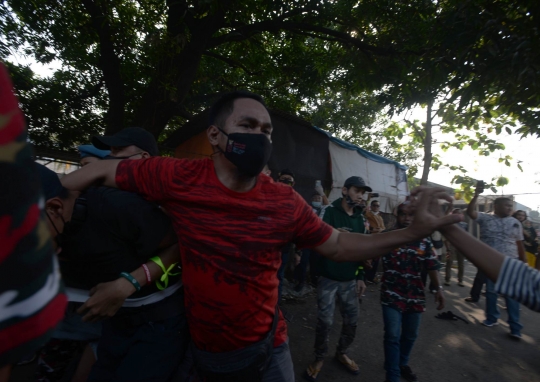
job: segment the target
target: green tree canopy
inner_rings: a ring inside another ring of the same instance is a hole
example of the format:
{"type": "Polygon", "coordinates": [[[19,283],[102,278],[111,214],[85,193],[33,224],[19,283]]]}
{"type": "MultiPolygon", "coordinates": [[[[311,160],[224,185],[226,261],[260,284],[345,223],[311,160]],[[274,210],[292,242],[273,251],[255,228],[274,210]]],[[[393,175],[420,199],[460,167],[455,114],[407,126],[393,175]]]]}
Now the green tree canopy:
{"type": "Polygon", "coordinates": [[[388,149],[376,143],[381,136],[389,138],[395,129],[375,130],[371,126],[386,111],[399,111],[435,99],[443,92],[450,93],[459,110],[475,107],[480,116],[507,115],[522,121],[521,134],[538,133],[539,100],[538,5],[536,1],[445,1],[311,0],[285,1],[265,0],[248,1],[176,0],[35,0],[31,1],[8,0],[0,3],[0,55],[10,66],[18,93],[29,124],[30,136],[36,143],[65,149],[87,141],[90,135],[105,131],[109,134],[129,125],[142,126],[161,138],[210,103],[212,99],[224,91],[245,88],[264,95],[270,106],[301,115],[322,128],[326,128],[380,153],[388,149]],[[30,69],[10,62],[10,53],[33,56],[40,63],[60,62],[61,68],[46,78],[37,77],[30,69]]]}

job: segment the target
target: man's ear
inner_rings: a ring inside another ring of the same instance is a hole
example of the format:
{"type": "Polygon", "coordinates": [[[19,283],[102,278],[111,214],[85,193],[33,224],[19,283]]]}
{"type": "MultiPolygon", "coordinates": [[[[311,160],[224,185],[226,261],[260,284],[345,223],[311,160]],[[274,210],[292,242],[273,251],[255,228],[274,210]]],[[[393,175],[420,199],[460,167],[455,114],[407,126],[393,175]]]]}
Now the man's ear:
{"type": "Polygon", "coordinates": [[[64,210],[64,206],[63,201],[59,198],[57,196],[46,201],[45,207],[46,211],[53,220],[60,219],[63,215],[64,210]]]}
{"type": "Polygon", "coordinates": [[[147,152],[142,152],[141,154],[141,158],[144,159],[149,158],[152,156],[147,152]]]}
{"type": "Polygon", "coordinates": [[[347,187],[342,187],[342,196],[343,196],[347,195],[348,191],[347,187]]]}
{"type": "Polygon", "coordinates": [[[219,136],[221,132],[220,131],[217,126],[213,125],[210,125],[207,129],[207,135],[209,142],[212,146],[217,146],[219,141],[219,136]]]}

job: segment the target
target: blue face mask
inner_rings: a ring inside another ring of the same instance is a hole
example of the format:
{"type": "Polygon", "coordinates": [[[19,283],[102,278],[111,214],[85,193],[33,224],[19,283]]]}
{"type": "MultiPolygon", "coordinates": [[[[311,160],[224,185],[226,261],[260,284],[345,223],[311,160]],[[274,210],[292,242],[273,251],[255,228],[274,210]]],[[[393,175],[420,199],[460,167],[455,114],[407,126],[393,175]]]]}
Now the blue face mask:
{"type": "Polygon", "coordinates": [[[322,206],[322,202],[318,202],[312,201],[312,206],[315,208],[321,208],[322,206]]]}

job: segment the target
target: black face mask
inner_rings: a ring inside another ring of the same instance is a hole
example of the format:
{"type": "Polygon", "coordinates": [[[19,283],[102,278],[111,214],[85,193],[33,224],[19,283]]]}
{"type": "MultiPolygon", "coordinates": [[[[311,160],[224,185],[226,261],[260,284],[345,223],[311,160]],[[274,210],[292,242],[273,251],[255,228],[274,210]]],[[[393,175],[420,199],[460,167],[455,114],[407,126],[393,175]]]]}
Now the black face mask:
{"type": "Polygon", "coordinates": [[[256,177],[262,170],[270,158],[272,151],[272,145],[270,141],[264,134],[236,133],[226,134],[221,128],[217,128],[228,138],[225,150],[218,149],[223,152],[224,156],[237,167],[240,173],[249,177],[256,177]]]}
{"type": "Polygon", "coordinates": [[[348,206],[356,208],[358,210],[363,211],[365,207],[363,204],[358,204],[357,202],[353,201],[351,197],[348,195],[343,195],[348,206]]]}

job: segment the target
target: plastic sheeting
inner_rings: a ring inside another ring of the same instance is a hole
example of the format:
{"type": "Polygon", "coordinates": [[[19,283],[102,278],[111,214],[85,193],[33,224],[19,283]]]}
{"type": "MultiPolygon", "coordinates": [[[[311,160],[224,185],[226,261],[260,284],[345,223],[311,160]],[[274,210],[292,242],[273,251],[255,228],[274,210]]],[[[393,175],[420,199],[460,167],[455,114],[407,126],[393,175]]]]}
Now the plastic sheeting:
{"type": "Polygon", "coordinates": [[[329,140],[329,149],[331,161],[332,183],[332,189],[329,198],[332,201],[341,196],[341,190],[346,179],[351,176],[359,176],[363,178],[368,186],[372,188],[374,193],[379,193],[380,197],[374,198],[380,201],[381,207],[381,211],[391,213],[395,207],[405,200],[408,193],[408,188],[405,170],[403,166],[389,160],[385,162],[376,161],[371,158],[363,156],[356,146],[352,145],[348,147],[329,140]]]}

